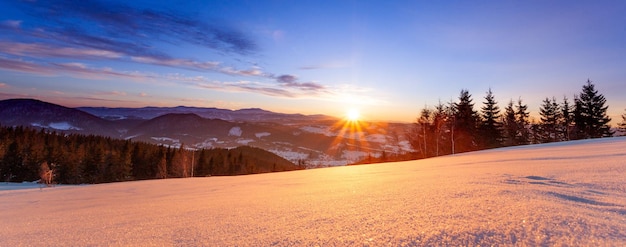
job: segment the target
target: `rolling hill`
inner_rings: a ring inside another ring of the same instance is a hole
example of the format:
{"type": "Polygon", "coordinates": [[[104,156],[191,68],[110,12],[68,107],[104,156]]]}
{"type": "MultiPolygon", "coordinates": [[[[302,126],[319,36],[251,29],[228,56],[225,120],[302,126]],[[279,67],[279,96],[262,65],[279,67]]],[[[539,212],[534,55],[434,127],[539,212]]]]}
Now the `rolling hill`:
{"type": "Polygon", "coordinates": [[[59,132],[74,133],[83,133],[107,136],[114,136],[119,135],[115,129],[115,125],[111,122],[79,110],[37,100],[31,99],[10,99],[0,101],[0,125],[9,126],[25,126],[46,129],[59,132]]]}

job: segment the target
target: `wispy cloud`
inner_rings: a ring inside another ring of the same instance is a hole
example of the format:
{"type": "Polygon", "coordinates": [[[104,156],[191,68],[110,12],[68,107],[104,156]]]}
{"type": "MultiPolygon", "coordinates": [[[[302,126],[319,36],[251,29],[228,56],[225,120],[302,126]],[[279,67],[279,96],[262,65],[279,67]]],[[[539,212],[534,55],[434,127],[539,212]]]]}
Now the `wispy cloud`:
{"type": "Polygon", "coordinates": [[[276,77],[276,81],[283,87],[300,89],[309,92],[322,92],[326,90],[326,86],[313,82],[298,82],[298,78],[296,76],[292,75],[283,75],[276,77]]]}
{"type": "MultiPolygon", "coordinates": [[[[176,74],[178,75],[168,75],[169,80],[189,83],[191,85],[202,88],[216,90],[234,92],[248,92],[261,94],[271,96],[290,98],[328,97],[333,94],[331,90],[325,86],[313,83],[303,83],[297,82],[295,77],[292,79],[286,79],[291,76],[287,75],[280,76],[282,77],[282,82],[276,83],[265,83],[257,81],[249,81],[243,80],[231,82],[212,80],[202,76],[188,77],[176,74]]],[[[281,79],[277,79],[279,82],[281,79]]]]}
{"type": "Polygon", "coordinates": [[[63,0],[59,1],[51,0],[41,0],[37,1],[26,1],[22,3],[26,11],[33,15],[42,16],[45,22],[45,29],[54,34],[61,34],[66,35],[67,39],[83,45],[90,45],[95,48],[111,50],[116,47],[118,52],[130,54],[134,51],[140,56],[150,47],[150,40],[162,41],[174,43],[181,41],[217,50],[242,54],[254,53],[257,49],[255,42],[243,32],[231,27],[227,23],[216,20],[206,21],[190,13],[179,13],[172,10],[165,11],[145,8],[141,9],[133,6],[117,2],[90,0],[78,1],[63,0]],[[97,26],[99,29],[85,28],[87,26],[97,26]],[[76,18],[80,18],[82,23],[75,23],[76,18]]]}
{"type": "Polygon", "coordinates": [[[297,81],[297,77],[292,75],[283,75],[276,77],[277,82],[282,83],[293,83],[297,81]]]}
{"type": "MultiPolygon", "coordinates": [[[[56,76],[63,74],[81,78],[96,79],[113,79],[122,78],[141,83],[150,82],[185,85],[197,88],[227,92],[244,92],[284,98],[310,98],[350,103],[359,102],[365,104],[375,104],[380,103],[359,95],[366,95],[371,89],[342,85],[344,86],[331,87],[312,82],[298,82],[298,77],[291,75],[283,75],[275,77],[267,77],[273,80],[266,82],[251,80],[225,81],[213,80],[204,76],[188,76],[180,74],[158,74],[127,71],[119,71],[109,68],[99,68],[91,67],[82,63],[40,63],[25,61],[17,59],[4,58],[0,56],[0,69],[10,70],[46,76],[56,76]]],[[[88,98],[75,98],[81,100],[90,100],[107,99],[111,97],[130,96],[127,92],[119,91],[102,91],[88,98]]],[[[136,95],[140,97],[150,97],[147,93],[142,92],[136,95]]],[[[0,88],[7,87],[5,83],[0,83],[0,88]]]]}
{"type": "Polygon", "coordinates": [[[167,58],[162,57],[158,58],[146,56],[142,57],[134,56],[130,59],[136,62],[157,65],[173,67],[180,68],[184,68],[196,70],[207,71],[218,71],[220,70],[219,66],[220,62],[201,62],[187,59],[167,58]]]}
{"type": "Polygon", "coordinates": [[[34,43],[8,42],[4,41],[0,41],[0,50],[2,53],[22,56],[39,57],[56,57],[77,58],[84,59],[97,58],[101,59],[116,58],[122,57],[122,53],[106,50],[86,48],[76,48],[34,43]]]}
{"type": "Polygon", "coordinates": [[[82,63],[39,63],[31,61],[26,61],[22,59],[13,59],[0,56],[0,69],[15,71],[25,73],[33,74],[41,76],[56,76],[64,74],[74,77],[90,79],[103,79],[112,77],[139,80],[143,80],[157,77],[154,75],[138,72],[126,71],[119,71],[109,68],[96,68],[90,67],[82,63]]]}
{"type": "Polygon", "coordinates": [[[25,61],[21,59],[12,59],[0,56],[0,68],[7,70],[16,71],[25,73],[29,73],[39,75],[50,76],[55,74],[51,68],[43,66],[33,62],[25,61]]]}
{"type": "Polygon", "coordinates": [[[302,82],[304,83],[296,82],[292,82],[290,83],[286,83],[282,84],[283,86],[292,88],[296,88],[307,91],[311,92],[312,91],[323,91],[327,88],[323,85],[312,82],[302,82]]]}
{"type": "Polygon", "coordinates": [[[118,102],[125,103],[140,103],[138,102],[133,100],[119,99],[104,98],[100,96],[94,95],[96,96],[77,97],[72,97],[73,100],[79,100],[92,101],[111,102],[120,103],[118,102]]]}
{"type": "Polygon", "coordinates": [[[268,77],[272,75],[262,71],[260,67],[255,66],[250,69],[246,70],[238,70],[231,67],[227,67],[221,68],[218,70],[223,73],[232,75],[249,76],[257,76],[268,77]]]}
{"type": "Polygon", "coordinates": [[[91,0],[77,2],[73,1],[58,1],[42,0],[34,2],[16,2],[25,12],[31,14],[28,25],[23,25],[21,20],[7,20],[0,23],[0,32],[20,38],[10,41],[0,41],[0,53],[37,58],[61,58],[66,59],[126,61],[206,72],[213,72],[239,76],[263,76],[267,74],[258,67],[240,69],[229,66],[222,66],[220,61],[203,61],[195,59],[174,57],[158,47],[162,44],[189,44],[214,50],[223,55],[247,55],[256,53],[258,49],[254,41],[244,33],[230,26],[225,21],[201,19],[189,13],[180,13],[170,10],[143,9],[120,3],[91,0]]]}
{"type": "MultiPolygon", "coordinates": [[[[145,73],[134,71],[122,71],[104,67],[94,67],[81,63],[74,62],[70,63],[58,63],[27,61],[17,58],[8,58],[0,56],[0,69],[9,70],[43,76],[52,76],[67,75],[71,77],[101,80],[112,79],[128,79],[140,83],[181,84],[198,88],[226,92],[244,92],[284,98],[310,98],[335,101],[345,101],[366,103],[372,100],[358,95],[366,95],[372,90],[365,88],[342,85],[332,87],[313,82],[299,82],[297,77],[293,75],[282,75],[278,76],[266,75],[258,78],[262,80],[246,80],[226,81],[214,80],[204,76],[189,76],[182,74],[167,74],[145,73]]],[[[129,96],[126,92],[116,91],[107,91],[95,96],[104,97],[129,96]]],[[[147,97],[147,93],[139,93],[140,97],[147,97]]],[[[0,83],[0,88],[5,86],[0,83]]]]}
{"type": "Polygon", "coordinates": [[[88,79],[104,79],[113,77],[114,78],[123,78],[127,79],[140,80],[153,79],[158,76],[140,72],[124,71],[118,71],[111,68],[103,67],[105,68],[97,68],[89,67],[84,64],[78,63],[52,63],[48,66],[44,65],[45,68],[53,68],[57,71],[68,73],[72,76],[77,77],[88,79]]]}
{"type": "Polygon", "coordinates": [[[35,74],[42,76],[56,76],[62,74],[66,74],[75,77],[91,79],[104,79],[117,78],[130,79],[134,81],[162,81],[170,83],[183,83],[201,88],[223,91],[234,92],[248,92],[281,97],[294,98],[318,96],[331,94],[325,86],[313,83],[303,83],[297,82],[295,76],[291,79],[286,79],[290,76],[282,76],[282,82],[278,83],[264,83],[256,81],[245,81],[245,80],[230,82],[211,80],[203,76],[188,76],[177,74],[162,75],[128,71],[118,71],[111,68],[96,68],[88,66],[82,63],[38,63],[0,57],[0,69],[10,70],[20,72],[35,74]]]}
{"type": "Polygon", "coordinates": [[[120,91],[101,91],[103,92],[99,92],[95,95],[102,96],[126,96],[127,94],[126,92],[120,91]]]}
{"type": "Polygon", "coordinates": [[[133,56],[126,54],[113,51],[90,48],[74,47],[66,47],[54,45],[37,43],[28,43],[0,41],[0,53],[19,56],[24,56],[36,58],[68,58],[79,59],[100,60],[129,58],[131,61],[139,63],[163,66],[208,72],[217,72],[231,75],[250,76],[263,76],[266,74],[258,67],[254,66],[250,69],[240,70],[230,67],[222,67],[219,62],[210,61],[202,62],[189,59],[174,58],[163,56],[159,57],[149,56],[133,56]]]}
{"type": "MultiPolygon", "coordinates": [[[[230,92],[248,92],[276,97],[295,98],[333,98],[337,89],[314,81],[300,79],[294,75],[268,72],[254,62],[243,62],[242,56],[252,57],[260,51],[252,37],[222,21],[213,19],[202,19],[190,13],[179,13],[173,10],[159,10],[135,7],[121,2],[90,0],[76,2],[67,0],[55,1],[47,0],[16,2],[31,18],[23,20],[7,20],[0,23],[0,31],[6,34],[0,41],[0,69],[20,72],[41,76],[68,76],[93,80],[118,79],[127,79],[137,82],[159,82],[190,85],[200,88],[230,92]],[[195,72],[218,73],[233,76],[233,81],[207,79],[207,76],[175,74],[153,73],[145,71],[127,71],[127,67],[121,67],[119,61],[189,70],[195,72]],[[164,44],[181,44],[213,50],[207,53],[228,57],[228,62],[179,57],[180,55],[168,54],[168,49],[159,49],[164,44]],[[109,63],[111,67],[102,67],[102,61],[109,63]],[[239,61],[247,66],[237,66],[239,61]]],[[[284,31],[273,32],[274,37],[282,38],[284,31]]]]}
{"type": "Polygon", "coordinates": [[[188,77],[181,75],[169,75],[167,78],[172,81],[183,82],[195,87],[206,89],[229,92],[248,92],[270,96],[290,98],[297,98],[303,96],[303,94],[297,90],[282,88],[279,85],[264,83],[256,81],[230,81],[232,82],[225,81],[211,80],[205,77],[201,76],[188,77]]]}

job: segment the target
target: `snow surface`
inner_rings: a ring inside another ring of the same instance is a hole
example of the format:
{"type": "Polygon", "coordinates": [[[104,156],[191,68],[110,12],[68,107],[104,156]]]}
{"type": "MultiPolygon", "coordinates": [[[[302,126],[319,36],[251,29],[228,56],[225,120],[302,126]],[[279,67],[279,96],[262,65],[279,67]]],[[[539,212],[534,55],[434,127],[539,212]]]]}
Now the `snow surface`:
{"type": "Polygon", "coordinates": [[[445,245],[592,246],[626,246],[626,138],[606,138],[593,140],[507,148],[407,162],[328,168],[243,176],[155,180],[68,187],[0,191],[0,246],[256,246],[382,246],[445,245]]]}

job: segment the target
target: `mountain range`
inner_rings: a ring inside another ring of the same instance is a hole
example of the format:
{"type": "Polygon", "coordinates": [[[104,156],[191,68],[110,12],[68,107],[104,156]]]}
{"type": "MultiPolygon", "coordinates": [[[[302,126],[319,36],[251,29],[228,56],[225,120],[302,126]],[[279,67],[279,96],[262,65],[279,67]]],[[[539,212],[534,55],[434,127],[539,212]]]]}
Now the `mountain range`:
{"type": "Polygon", "coordinates": [[[232,148],[245,145],[265,149],[295,163],[304,163],[310,167],[345,165],[369,157],[406,153],[412,150],[404,135],[411,124],[399,123],[367,122],[351,122],[324,115],[310,115],[277,113],[256,108],[236,110],[180,106],[172,107],[118,108],[96,107],[84,107],[72,108],[32,99],[10,99],[0,101],[0,126],[25,126],[64,133],[91,134],[172,146],[196,149],[207,148],[232,148]]]}

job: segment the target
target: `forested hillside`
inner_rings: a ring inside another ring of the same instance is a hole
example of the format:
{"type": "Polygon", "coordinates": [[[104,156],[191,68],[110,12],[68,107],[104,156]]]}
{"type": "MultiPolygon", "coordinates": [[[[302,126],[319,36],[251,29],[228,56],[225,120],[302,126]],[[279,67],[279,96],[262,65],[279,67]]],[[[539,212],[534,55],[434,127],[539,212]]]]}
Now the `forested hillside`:
{"type": "Polygon", "coordinates": [[[39,179],[42,173],[50,172],[53,176],[53,182],[65,184],[99,183],[145,179],[215,175],[234,175],[303,169],[303,166],[298,166],[276,155],[261,149],[250,147],[240,147],[232,149],[212,149],[188,150],[184,148],[172,148],[151,144],[91,135],[65,134],[21,127],[0,127],[0,178],[4,181],[34,181],[39,179]]]}

